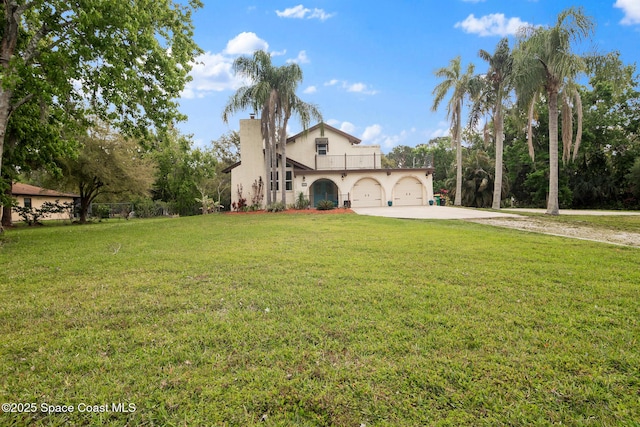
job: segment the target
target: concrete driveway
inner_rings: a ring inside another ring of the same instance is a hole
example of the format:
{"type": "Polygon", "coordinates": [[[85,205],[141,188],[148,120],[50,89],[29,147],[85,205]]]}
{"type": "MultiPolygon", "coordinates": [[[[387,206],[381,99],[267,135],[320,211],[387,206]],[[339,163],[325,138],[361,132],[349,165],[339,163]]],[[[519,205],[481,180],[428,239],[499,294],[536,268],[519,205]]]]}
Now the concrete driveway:
{"type": "Polygon", "coordinates": [[[352,208],[353,211],[360,215],[379,216],[394,218],[413,219],[471,219],[494,218],[519,217],[519,215],[512,213],[508,213],[494,212],[461,207],[443,206],[393,206],[391,207],[380,207],[352,208]]]}
{"type": "MultiPolygon", "coordinates": [[[[517,212],[526,212],[545,213],[546,209],[504,209],[500,212],[495,212],[463,207],[443,206],[395,206],[391,207],[382,207],[352,208],[353,211],[361,215],[380,216],[393,218],[414,219],[483,219],[496,218],[521,217],[517,212]]],[[[560,215],[598,215],[602,216],[613,215],[640,215],[640,211],[616,211],[594,210],[560,210],[560,215]]]]}

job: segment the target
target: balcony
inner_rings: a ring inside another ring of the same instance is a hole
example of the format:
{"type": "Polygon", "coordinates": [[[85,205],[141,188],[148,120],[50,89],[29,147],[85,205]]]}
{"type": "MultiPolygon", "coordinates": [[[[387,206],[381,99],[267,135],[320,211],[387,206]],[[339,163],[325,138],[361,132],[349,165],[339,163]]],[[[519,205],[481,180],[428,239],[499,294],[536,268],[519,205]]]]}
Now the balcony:
{"type": "Polygon", "coordinates": [[[373,153],[375,154],[351,155],[315,155],[315,170],[347,170],[370,169],[381,169],[381,155],[373,153]]]}
{"type": "MultiPolygon", "coordinates": [[[[381,154],[372,153],[374,154],[350,155],[315,155],[315,170],[352,170],[375,169],[381,169],[381,154]]],[[[393,169],[433,169],[433,155],[426,155],[423,159],[415,159],[409,164],[403,164],[393,169]]]]}

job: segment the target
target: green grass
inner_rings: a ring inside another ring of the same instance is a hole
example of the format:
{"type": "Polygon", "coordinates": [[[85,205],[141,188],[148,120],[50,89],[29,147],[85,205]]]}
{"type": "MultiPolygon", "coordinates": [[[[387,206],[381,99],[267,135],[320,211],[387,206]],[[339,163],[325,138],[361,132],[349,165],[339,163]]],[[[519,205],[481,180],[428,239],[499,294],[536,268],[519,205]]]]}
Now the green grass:
{"type": "Polygon", "coordinates": [[[637,425],[640,418],[640,252],[636,249],[521,232],[456,221],[411,221],[349,215],[300,215],[272,214],[237,216],[214,215],[174,219],[115,221],[85,226],[43,227],[8,231],[0,242],[0,401],[38,404],[37,413],[0,413],[0,425],[307,425],[365,426],[473,425],[637,425]],[[96,404],[135,403],[136,412],[78,413],[77,404],[96,404]],[[40,412],[41,404],[74,405],[76,412],[49,414],[40,412]]]}

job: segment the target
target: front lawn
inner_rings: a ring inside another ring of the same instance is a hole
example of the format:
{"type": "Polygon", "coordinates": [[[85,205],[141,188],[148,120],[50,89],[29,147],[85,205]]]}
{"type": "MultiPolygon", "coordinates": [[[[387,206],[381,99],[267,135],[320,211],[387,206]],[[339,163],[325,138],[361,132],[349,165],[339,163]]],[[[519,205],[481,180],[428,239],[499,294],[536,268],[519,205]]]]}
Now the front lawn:
{"type": "Polygon", "coordinates": [[[640,251],[636,249],[520,232],[458,221],[411,221],[358,215],[212,215],[188,218],[118,221],[82,226],[52,226],[8,231],[0,242],[0,400],[23,413],[0,413],[0,425],[229,425],[391,426],[428,425],[632,425],[640,419],[640,251]]]}

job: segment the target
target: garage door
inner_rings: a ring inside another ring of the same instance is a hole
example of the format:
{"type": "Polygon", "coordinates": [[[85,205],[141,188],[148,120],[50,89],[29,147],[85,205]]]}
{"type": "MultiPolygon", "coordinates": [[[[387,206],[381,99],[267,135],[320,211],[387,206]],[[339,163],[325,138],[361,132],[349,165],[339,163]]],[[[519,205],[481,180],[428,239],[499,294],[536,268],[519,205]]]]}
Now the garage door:
{"type": "Polygon", "coordinates": [[[380,183],[370,178],[366,178],[358,181],[353,187],[351,197],[352,207],[377,207],[382,206],[382,189],[380,183]]]}
{"type": "Polygon", "coordinates": [[[394,187],[394,198],[393,202],[394,206],[408,206],[423,205],[423,187],[420,181],[415,178],[411,178],[407,177],[400,180],[394,187]]]}

